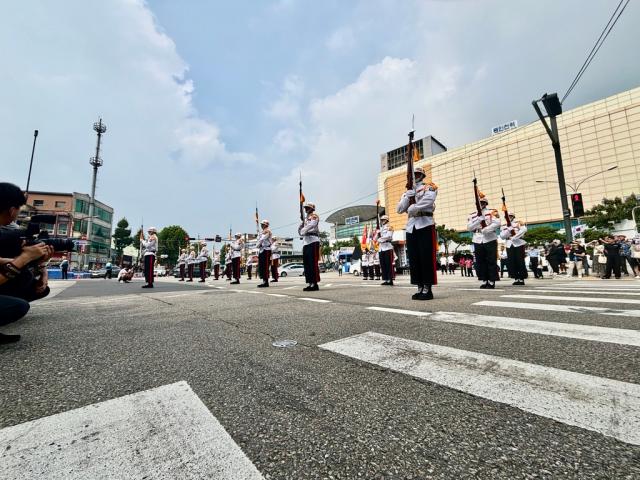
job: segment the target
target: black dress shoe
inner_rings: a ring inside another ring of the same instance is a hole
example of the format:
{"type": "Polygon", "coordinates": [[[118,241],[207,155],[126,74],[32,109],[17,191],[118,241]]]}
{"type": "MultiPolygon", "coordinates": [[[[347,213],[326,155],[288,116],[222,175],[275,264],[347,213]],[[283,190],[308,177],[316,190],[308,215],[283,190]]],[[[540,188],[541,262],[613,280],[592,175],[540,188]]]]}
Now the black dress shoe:
{"type": "Polygon", "coordinates": [[[187,282],[193,282],[193,280],[191,279],[187,280],[185,281],[187,282]]]}
{"type": "Polygon", "coordinates": [[[414,300],[419,300],[421,295],[424,293],[421,291],[414,294],[413,294],[411,298],[414,300]]]}
{"type": "Polygon", "coordinates": [[[311,290],[311,286],[309,285],[305,287],[304,286],[303,291],[309,291],[311,290]]]}
{"type": "Polygon", "coordinates": [[[490,289],[495,289],[495,284],[489,283],[487,283],[485,288],[490,289]]]}
{"type": "Polygon", "coordinates": [[[387,286],[390,284],[388,283],[390,282],[386,281],[380,284],[383,286],[387,286]]]}
{"type": "Polygon", "coordinates": [[[180,279],[177,281],[184,281],[184,279],[180,279]]]}
{"type": "Polygon", "coordinates": [[[310,286],[308,291],[319,291],[319,286],[316,284],[314,284],[310,286]]]}
{"type": "Polygon", "coordinates": [[[234,281],[230,282],[230,285],[238,284],[240,283],[239,279],[238,281],[234,281]]]}
{"type": "Polygon", "coordinates": [[[479,286],[481,287],[479,287],[480,289],[484,289],[488,288],[488,284],[489,286],[488,282],[486,283],[485,283],[479,286]]]}
{"type": "Polygon", "coordinates": [[[388,284],[389,286],[393,286],[394,285],[393,281],[389,281],[388,284]]]}
{"type": "Polygon", "coordinates": [[[147,285],[144,285],[140,288],[154,288],[152,284],[145,284],[147,285]]]}
{"type": "Polygon", "coordinates": [[[21,337],[20,335],[15,335],[1,334],[0,332],[0,344],[7,344],[14,343],[19,341],[21,337]]]}
{"type": "Polygon", "coordinates": [[[202,279],[198,281],[200,283],[204,283],[205,281],[206,280],[202,279]]]}
{"type": "Polygon", "coordinates": [[[428,292],[423,292],[419,294],[419,296],[418,300],[431,300],[433,299],[433,295],[432,291],[426,291],[428,292]]]}
{"type": "Polygon", "coordinates": [[[278,279],[273,279],[270,281],[274,282],[278,282],[278,279]]]}
{"type": "Polygon", "coordinates": [[[267,283],[263,283],[256,286],[259,288],[262,288],[269,287],[269,284],[267,283]]]}

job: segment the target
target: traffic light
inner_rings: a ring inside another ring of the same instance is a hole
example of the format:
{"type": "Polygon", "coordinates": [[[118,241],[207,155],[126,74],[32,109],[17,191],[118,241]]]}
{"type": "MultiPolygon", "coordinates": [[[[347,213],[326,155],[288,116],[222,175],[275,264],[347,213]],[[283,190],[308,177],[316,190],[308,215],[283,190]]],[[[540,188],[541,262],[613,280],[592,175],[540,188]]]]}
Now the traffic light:
{"type": "Polygon", "coordinates": [[[581,193],[572,193],[571,196],[573,215],[576,219],[577,218],[584,216],[584,208],[583,201],[581,193]]]}

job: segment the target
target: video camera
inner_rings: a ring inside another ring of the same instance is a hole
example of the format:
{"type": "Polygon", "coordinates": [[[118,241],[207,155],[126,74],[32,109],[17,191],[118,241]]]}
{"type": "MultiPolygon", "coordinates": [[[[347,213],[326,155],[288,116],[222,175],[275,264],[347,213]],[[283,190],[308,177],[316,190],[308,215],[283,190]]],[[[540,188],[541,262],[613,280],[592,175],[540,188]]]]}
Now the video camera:
{"type": "Polygon", "coordinates": [[[76,242],[72,239],[64,237],[50,237],[47,231],[40,228],[42,224],[54,224],[56,221],[56,215],[34,215],[27,220],[26,228],[16,228],[5,226],[0,228],[0,257],[11,258],[19,256],[22,250],[23,245],[28,246],[43,243],[53,248],[55,252],[70,252],[75,250],[76,246],[76,242]]]}

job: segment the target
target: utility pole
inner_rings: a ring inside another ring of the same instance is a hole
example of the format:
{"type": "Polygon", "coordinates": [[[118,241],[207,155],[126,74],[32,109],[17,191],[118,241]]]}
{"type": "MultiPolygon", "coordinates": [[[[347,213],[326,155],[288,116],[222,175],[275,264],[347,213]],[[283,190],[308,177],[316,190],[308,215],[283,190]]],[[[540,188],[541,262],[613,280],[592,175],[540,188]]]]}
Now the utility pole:
{"type": "Polygon", "coordinates": [[[93,167],[92,184],[89,208],[87,226],[87,242],[89,253],[91,253],[92,241],[91,243],[92,233],[92,228],[95,206],[95,193],[98,169],[98,168],[104,164],[100,156],[101,136],[106,132],[107,128],[105,124],[103,123],[101,118],[99,118],[99,122],[93,123],[93,128],[97,133],[96,156],[90,158],[90,163],[93,167]]]}
{"type": "Polygon", "coordinates": [[[31,155],[27,182],[26,187],[25,196],[28,200],[29,189],[30,185],[30,181],[35,150],[36,142],[38,134],[38,129],[34,130],[34,136],[31,155]]]}
{"type": "Polygon", "coordinates": [[[554,151],[557,171],[565,233],[567,244],[573,240],[571,220],[571,214],[568,204],[565,178],[558,131],[556,117],[562,113],[562,107],[556,92],[551,94],[545,94],[538,100],[531,101],[533,106],[551,140],[554,151]],[[543,103],[550,121],[550,127],[538,104],[539,102],[543,103]]]}

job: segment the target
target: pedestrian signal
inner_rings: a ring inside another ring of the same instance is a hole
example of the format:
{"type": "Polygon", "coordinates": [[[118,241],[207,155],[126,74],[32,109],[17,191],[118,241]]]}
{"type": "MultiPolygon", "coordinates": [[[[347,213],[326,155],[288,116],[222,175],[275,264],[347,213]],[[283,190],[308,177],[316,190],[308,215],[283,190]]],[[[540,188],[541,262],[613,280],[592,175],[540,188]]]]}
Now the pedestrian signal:
{"type": "Polygon", "coordinates": [[[584,216],[584,208],[583,201],[581,193],[572,193],[571,195],[573,215],[576,219],[577,218],[584,216]]]}

